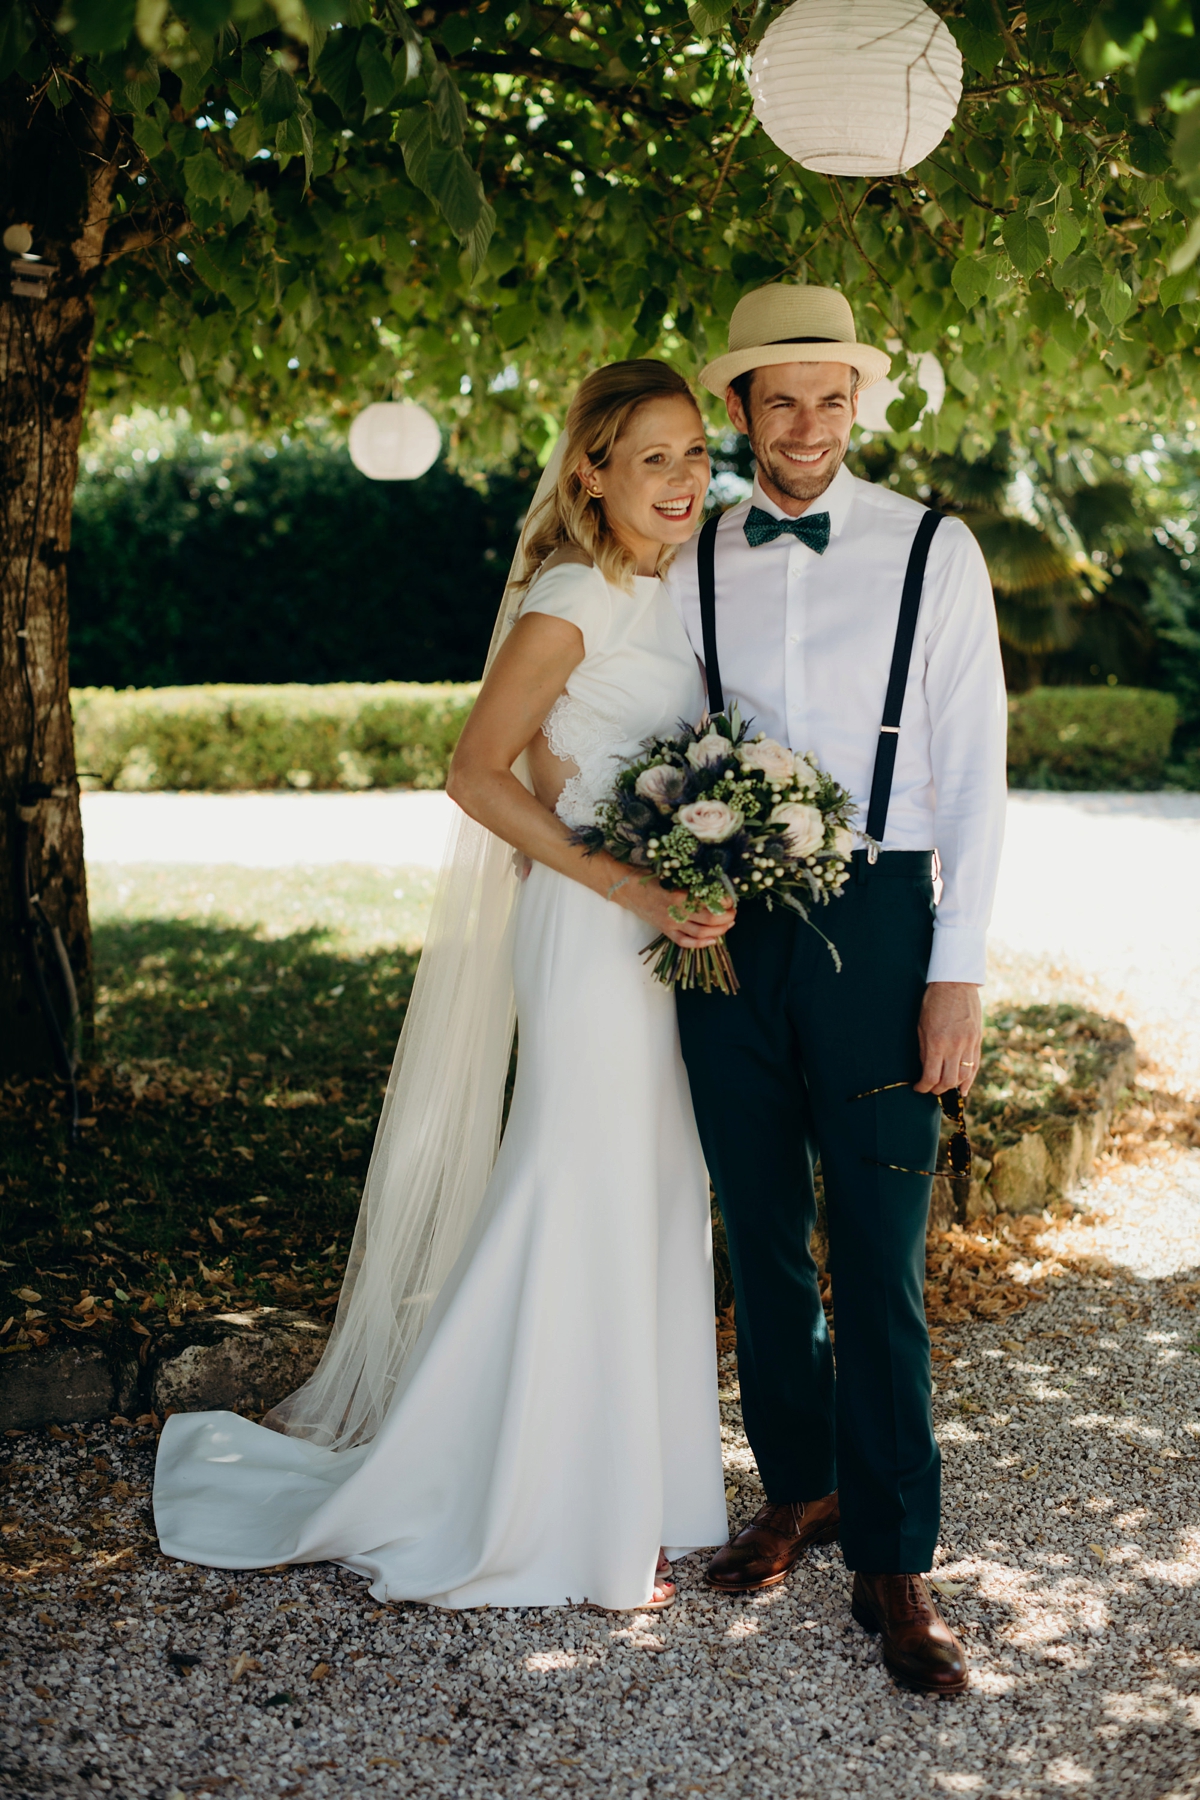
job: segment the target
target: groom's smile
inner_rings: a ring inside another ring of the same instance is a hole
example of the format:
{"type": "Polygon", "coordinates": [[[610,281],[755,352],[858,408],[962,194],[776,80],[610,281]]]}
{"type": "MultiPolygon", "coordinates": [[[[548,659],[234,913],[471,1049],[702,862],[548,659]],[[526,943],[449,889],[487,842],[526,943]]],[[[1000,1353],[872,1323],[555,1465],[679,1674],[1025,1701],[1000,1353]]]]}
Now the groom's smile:
{"type": "Polygon", "coordinates": [[[768,496],[787,513],[796,516],[825,491],[845,457],[855,413],[854,370],[841,363],[793,363],[756,369],[727,391],[727,406],[735,428],[747,433],[758,467],[759,480],[768,496]]]}

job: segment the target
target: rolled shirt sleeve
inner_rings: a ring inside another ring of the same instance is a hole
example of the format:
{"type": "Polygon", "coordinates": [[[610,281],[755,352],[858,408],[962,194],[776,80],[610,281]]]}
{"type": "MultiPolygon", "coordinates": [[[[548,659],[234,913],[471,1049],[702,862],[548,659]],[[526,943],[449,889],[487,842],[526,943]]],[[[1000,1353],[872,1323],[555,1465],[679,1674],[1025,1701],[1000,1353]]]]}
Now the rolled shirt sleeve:
{"type": "Polygon", "coordinates": [[[943,543],[934,595],[934,617],[926,638],[925,690],[930,724],[930,756],[935,794],[935,840],[943,886],[936,914],[928,981],[984,984],[986,973],[986,941],[1003,840],[1006,796],[1007,702],[993,595],[984,557],[975,537],[961,521],[947,519],[938,530],[943,543]]]}

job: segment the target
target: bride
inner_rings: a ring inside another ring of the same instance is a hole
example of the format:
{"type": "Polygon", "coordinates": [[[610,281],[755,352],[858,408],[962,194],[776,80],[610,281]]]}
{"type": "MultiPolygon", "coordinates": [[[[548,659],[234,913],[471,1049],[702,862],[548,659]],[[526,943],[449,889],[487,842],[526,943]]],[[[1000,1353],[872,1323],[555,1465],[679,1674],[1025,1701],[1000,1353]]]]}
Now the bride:
{"type": "Polygon", "coordinates": [[[523,530],[480,695],[454,758],[448,787],[460,810],[381,1120],[334,1330],[314,1377],[258,1425],[226,1411],[170,1416],[161,1435],[153,1503],[164,1553],[224,1569],[331,1560],[368,1576],[374,1597],[451,1606],[592,1604],[617,1611],[672,1603],[669,1556],[727,1537],[717,1406],[708,1186],[679,1052],[672,993],[649,976],[637,953],[659,931],[691,947],[714,941],[734,915],[670,917],[674,895],[603,853],[586,857],[569,841],[642,740],[698,718],[705,702],[698,665],[659,574],[697,525],[709,477],[705,435],[690,389],[666,364],[645,359],[606,366],[583,382],[523,530]],[[520,1059],[508,1123],[496,1154],[516,999],[520,1059]]]}

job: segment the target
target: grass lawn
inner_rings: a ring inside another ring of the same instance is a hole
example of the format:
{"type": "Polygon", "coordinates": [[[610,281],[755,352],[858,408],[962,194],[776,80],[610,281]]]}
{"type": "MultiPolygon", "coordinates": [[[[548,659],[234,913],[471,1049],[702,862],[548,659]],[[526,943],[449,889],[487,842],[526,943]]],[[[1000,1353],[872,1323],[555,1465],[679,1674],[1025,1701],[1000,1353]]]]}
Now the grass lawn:
{"type": "Polygon", "coordinates": [[[435,880],[429,870],[375,870],[346,865],[311,870],[100,866],[90,876],[99,1003],[93,1055],[82,1076],[92,1104],[78,1142],[71,1147],[54,1083],[9,1083],[0,1110],[3,1147],[0,1222],[7,1259],[2,1342],[39,1341],[150,1313],[175,1317],[209,1303],[327,1304],[335,1297],[435,880]]]}
{"type": "MultiPolygon", "coordinates": [[[[63,1121],[61,1092],[54,1082],[11,1082],[0,1090],[0,1224],[5,1248],[0,1277],[0,1348],[61,1342],[80,1332],[144,1344],[156,1326],[208,1308],[267,1304],[331,1309],[336,1301],[380,1106],[432,899],[433,873],[346,865],[272,870],[101,865],[90,872],[99,999],[94,1050],[82,1077],[90,1108],[74,1147],[63,1121]]],[[[1075,1006],[998,1006],[986,1035],[980,1079],[970,1105],[973,1136],[985,1150],[1020,1136],[1047,1111],[1070,1111],[1085,1103],[1090,1047],[1117,1027],[1075,1006]],[[1063,1057],[1082,1089],[1064,1080],[1063,1057]]],[[[997,1284],[1037,1221],[1001,1222],[944,1238],[928,1290],[931,1319],[964,1320],[976,1303],[951,1296],[947,1266],[988,1267],[997,1284]]],[[[1145,1129],[1176,1132],[1175,1142],[1200,1141],[1196,1118],[1178,1119],[1163,1095],[1163,1116],[1145,1129]]],[[[1004,1286],[1003,1310],[1025,1305],[1024,1291],[1004,1286]]],[[[728,1271],[722,1263],[717,1304],[728,1305],[728,1271]]]]}

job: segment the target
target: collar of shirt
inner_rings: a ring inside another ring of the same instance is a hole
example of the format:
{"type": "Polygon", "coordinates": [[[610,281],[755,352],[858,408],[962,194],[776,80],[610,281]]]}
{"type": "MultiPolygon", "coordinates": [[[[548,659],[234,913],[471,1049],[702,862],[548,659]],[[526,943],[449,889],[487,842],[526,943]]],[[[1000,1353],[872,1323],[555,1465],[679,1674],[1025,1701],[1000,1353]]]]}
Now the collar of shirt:
{"type": "MultiPolygon", "coordinates": [[[[828,488],[805,508],[805,514],[828,511],[830,520],[830,536],[831,542],[839,535],[847,519],[854,497],[855,478],[844,462],[839,468],[828,488]]],[[[750,502],[775,519],[790,519],[798,516],[786,512],[766,494],[756,472],[750,502]]]]}

